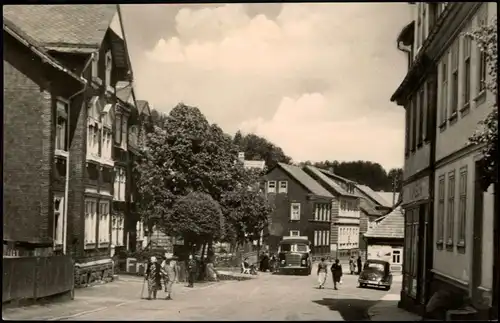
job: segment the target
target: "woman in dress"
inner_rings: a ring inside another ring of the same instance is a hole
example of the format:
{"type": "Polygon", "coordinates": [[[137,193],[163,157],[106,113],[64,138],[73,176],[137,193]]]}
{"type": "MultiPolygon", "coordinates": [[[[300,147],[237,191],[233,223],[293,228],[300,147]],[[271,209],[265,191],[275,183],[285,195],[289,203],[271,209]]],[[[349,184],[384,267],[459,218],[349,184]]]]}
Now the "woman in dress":
{"type": "Polygon", "coordinates": [[[325,262],[325,258],[321,258],[321,262],[318,265],[318,271],[317,271],[319,287],[317,288],[321,289],[324,288],[325,282],[326,284],[327,272],[327,263],[325,262]]]}
{"type": "Polygon", "coordinates": [[[351,256],[350,260],[349,261],[349,266],[351,275],[355,275],[356,265],[355,261],[354,256],[351,256]]]}
{"type": "Polygon", "coordinates": [[[147,266],[145,276],[145,280],[147,280],[148,288],[148,300],[156,299],[157,295],[157,291],[161,289],[162,269],[155,256],[152,256],[147,266]]]}
{"type": "Polygon", "coordinates": [[[336,259],[334,264],[331,267],[332,276],[334,285],[334,289],[337,290],[337,283],[340,283],[341,279],[343,274],[339,259],[336,259]]]}

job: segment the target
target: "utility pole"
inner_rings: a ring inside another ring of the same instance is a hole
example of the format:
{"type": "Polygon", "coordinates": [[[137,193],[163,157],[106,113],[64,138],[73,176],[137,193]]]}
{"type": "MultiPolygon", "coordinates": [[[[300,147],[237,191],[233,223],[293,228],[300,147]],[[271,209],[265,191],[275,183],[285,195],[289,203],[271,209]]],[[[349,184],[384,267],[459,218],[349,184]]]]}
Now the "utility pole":
{"type": "Polygon", "coordinates": [[[399,183],[399,175],[398,173],[394,173],[392,177],[392,184],[393,192],[393,196],[392,207],[393,205],[393,208],[396,203],[396,189],[399,183]]]}

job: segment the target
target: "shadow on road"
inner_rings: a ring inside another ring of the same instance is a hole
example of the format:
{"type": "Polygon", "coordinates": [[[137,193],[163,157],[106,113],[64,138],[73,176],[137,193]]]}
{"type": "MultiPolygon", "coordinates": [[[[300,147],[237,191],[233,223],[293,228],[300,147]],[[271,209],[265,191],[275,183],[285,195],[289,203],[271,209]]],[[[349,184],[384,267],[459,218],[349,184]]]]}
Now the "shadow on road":
{"type": "Polygon", "coordinates": [[[359,299],[342,299],[328,298],[324,298],[321,300],[314,300],[313,302],[320,305],[327,306],[330,310],[339,312],[339,313],[345,321],[360,320],[371,320],[367,312],[369,308],[379,301],[359,299]]]}

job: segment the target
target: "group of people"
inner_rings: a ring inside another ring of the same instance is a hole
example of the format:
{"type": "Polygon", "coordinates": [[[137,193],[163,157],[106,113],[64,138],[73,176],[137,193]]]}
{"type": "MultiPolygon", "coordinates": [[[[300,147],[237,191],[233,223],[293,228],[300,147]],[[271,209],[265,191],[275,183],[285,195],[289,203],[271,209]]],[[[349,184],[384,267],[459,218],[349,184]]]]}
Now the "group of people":
{"type": "Polygon", "coordinates": [[[350,260],[349,261],[349,266],[351,275],[353,275],[357,273],[358,275],[361,273],[362,269],[362,261],[361,256],[358,256],[358,258],[356,260],[354,256],[351,256],[350,260]],[[357,272],[356,270],[357,268],[357,272]]]}
{"type": "MultiPolygon", "coordinates": [[[[152,256],[147,264],[144,277],[148,287],[148,300],[156,299],[158,291],[162,289],[162,280],[165,285],[166,300],[171,300],[172,298],[173,285],[178,282],[179,276],[179,268],[176,262],[176,257],[166,258],[159,264],[157,257],[152,256]]],[[[197,271],[197,264],[192,255],[189,255],[189,258],[186,264],[188,283],[187,287],[193,287],[197,271]]]]}
{"type": "MultiPolygon", "coordinates": [[[[318,268],[317,273],[318,277],[319,289],[322,289],[326,283],[328,271],[328,264],[325,260],[325,258],[321,258],[321,262],[318,264],[318,268]]],[[[337,286],[341,281],[343,273],[342,271],[342,267],[339,260],[337,258],[330,268],[332,275],[333,282],[335,290],[338,290],[337,286]]]]}

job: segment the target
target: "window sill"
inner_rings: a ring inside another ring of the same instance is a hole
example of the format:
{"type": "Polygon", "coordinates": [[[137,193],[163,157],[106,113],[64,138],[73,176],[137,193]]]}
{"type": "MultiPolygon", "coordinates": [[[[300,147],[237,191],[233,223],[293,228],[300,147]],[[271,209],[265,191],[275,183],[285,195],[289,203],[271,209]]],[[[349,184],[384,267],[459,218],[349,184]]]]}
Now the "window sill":
{"type": "Polygon", "coordinates": [[[301,220],[299,219],[291,219],[288,221],[293,222],[297,222],[301,220]]]}
{"type": "Polygon", "coordinates": [[[439,126],[440,132],[444,132],[442,131],[446,130],[447,122],[446,120],[442,122],[439,126]]]}
{"type": "Polygon", "coordinates": [[[110,243],[108,242],[99,242],[98,247],[99,248],[108,248],[110,245],[110,243]]]}
{"type": "Polygon", "coordinates": [[[459,111],[462,117],[466,116],[470,111],[470,104],[468,103],[464,105],[459,111]]]}
{"type": "Polygon", "coordinates": [[[448,240],[446,244],[446,247],[447,251],[453,251],[453,250],[454,244],[453,246],[453,241],[449,240],[448,240]]]}
{"type": "Polygon", "coordinates": [[[69,152],[64,150],[55,149],[55,156],[63,157],[67,158],[69,156],[69,152]]]}
{"type": "Polygon", "coordinates": [[[480,105],[485,102],[486,98],[486,90],[484,89],[480,91],[478,95],[474,98],[474,102],[476,103],[476,107],[480,105]]]}
{"type": "Polygon", "coordinates": [[[85,242],[84,250],[85,248],[85,250],[94,249],[96,248],[96,243],[94,242],[85,242]]]}
{"type": "Polygon", "coordinates": [[[451,116],[448,119],[448,120],[450,124],[451,125],[452,125],[457,122],[458,117],[458,113],[456,111],[454,112],[453,112],[451,116]]]}

